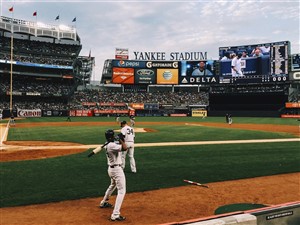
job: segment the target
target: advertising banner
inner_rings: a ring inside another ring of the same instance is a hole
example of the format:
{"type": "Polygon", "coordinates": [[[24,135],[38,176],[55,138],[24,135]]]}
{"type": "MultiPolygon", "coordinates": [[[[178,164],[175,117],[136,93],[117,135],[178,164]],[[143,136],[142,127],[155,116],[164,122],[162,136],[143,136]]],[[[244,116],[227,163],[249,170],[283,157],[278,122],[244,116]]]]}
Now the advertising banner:
{"type": "Polygon", "coordinates": [[[141,61],[125,60],[112,60],[112,67],[129,68],[146,68],[146,63],[145,61],[141,61]]]}
{"type": "Polygon", "coordinates": [[[22,109],[18,109],[17,112],[17,116],[20,117],[41,117],[42,115],[42,111],[39,109],[32,110],[22,109]]]}
{"type": "Polygon", "coordinates": [[[128,59],[129,57],[129,53],[128,48],[116,48],[115,53],[115,59],[128,59]]]}
{"type": "Polygon", "coordinates": [[[157,69],[157,84],[172,84],[177,85],[178,83],[178,69],[175,69],[164,68],[160,69],[157,69]]]}
{"type": "Polygon", "coordinates": [[[132,109],[144,109],[144,104],[142,103],[131,103],[130,106],[132,109]]]}
{"type": "Polygon", "coordinates": [[[119,68],[115,67],[113,68],[112,83],[119,84],[134,84],[134,69],[132,68],[119,68]]]}
{"type": "Polygon", "coordinates": [[[283,114],[282,113],[281,118],[299,118],[300,120],[300,115],[294,114],[296,115],[287,114],[283,114]]]}
{"type": "Polygon", "coordinates": [[[285,107],[288,108],[300,108],[300,102],[287,102],[286,104],[285,102],[285,107]]]}
{"type": "Polygon", "coordinates": [[[96,114],[128,114],[128,110],[117,110],[119,109],[115,110],[110,110],[112,109],[106,110],[101,110],[95,109],[93,112],[96,114]]]}
{"type": "Polygon", "coordinates": [[[181,71],[179,79],[179,84],[203,84],[218,83],[219,80],[215,70],[216,66],[214,60],[202,60],[200,61],[181,61],[181,71]]]}
{"type": "Polygon", "coordinates": [[[159,108],[159,104],[157,103],[145,103],[144,105],[144,109],[147,110],[158,110],[159,108]]]}
{"type": "Polygon", "coordinates": [[[96,106],[96,103],[94,102],[82,102],[82,105],[85,106],[96,106]]]}
{"type": "Polygon", "coordinates": [[[156,84],[156,70],[154,69],[141,68],[139,69],[135,69],[135,84],[156,84]]]}
{"type": "Polygon", "coordinates": [[[193,110],[192,113],[192,117],[207,117],[207,111],[205,110],[193,110]]]}
{"type": "Polygon", "coordinates": [[[80,117],[81,116],[85,117],[89,117],[93,116],[93,110],[70,110],[70,116],[76,116],[80,117]]]}
{"type": "Polygon", "coordinates": [[[187,117],[187,114],[181,113],[183,114],[170,114],[170,117],[187,117]]]}
{"type": "Polygon", "coordinates": [[[99,106],[112,106],[119,107],[126,106],[126,103],[105,103],[101,102],[100,101],[99,106]]]}

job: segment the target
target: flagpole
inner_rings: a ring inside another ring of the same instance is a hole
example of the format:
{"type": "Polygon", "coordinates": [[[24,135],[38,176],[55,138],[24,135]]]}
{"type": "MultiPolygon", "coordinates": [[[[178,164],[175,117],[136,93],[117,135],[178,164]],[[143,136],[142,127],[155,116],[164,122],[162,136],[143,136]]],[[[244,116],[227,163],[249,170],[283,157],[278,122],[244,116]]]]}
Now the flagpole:
{"type": "Polygon", "coordinates": [[[13,7],[12,10],[12,17],[11,24],[12,22],[11,27],[11,44],[10,48],[11,48],[10,69],[10,113],[12,116],[13,112],[12,96],[13,86],[13,75],[12,77],[13,71],[13,35],[14,31],[13,26],[13,7]]]}
{"type": "Polygon", "coordinates": [[[75,16],[73,20],[71,21],[74,22],[75,22],[75,26],[71,26],[75,29],[75,41],[77,41],[77,37],[76,33],[77,35],[76,26],[76,22],[77,20],[75,16]]]}
{"type": "Polygon", "coordinates": [[[0,0],[1,1],[0,8],[0,15],[2,18],[2,12],[3,6],[2,1],[4,0],[0,0]]]}
{"type": "Polygon", "coordinates": [[[60,34],[59,21],[60,18],[59,13],[57,17],[56,15],[55,21],[58,21],[57,25],[58,33],[58,40],[60,40],[60,34]]]}

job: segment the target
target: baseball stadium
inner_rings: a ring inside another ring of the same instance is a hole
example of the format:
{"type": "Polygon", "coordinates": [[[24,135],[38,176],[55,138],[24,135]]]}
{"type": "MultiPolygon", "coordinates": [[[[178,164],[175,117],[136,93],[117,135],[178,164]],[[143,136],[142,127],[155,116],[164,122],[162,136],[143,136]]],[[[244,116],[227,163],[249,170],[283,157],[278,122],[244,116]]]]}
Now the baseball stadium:
{"type": "MultiPolygon", "coordinates": [[[[126,181],[126,194],[120,211],[127,219],[119,223],[135,225],[173,225],[177,224],[210,225],[232,224],[245,225],[300,225],[300,125],[300,67],[299,54],[291,54],[289,39],[265,43],[247,43],[242,46],[219,46],[219,60],[208,60],[205,53],[198,52],[174,53],[175,60],[166,60],[160,52],[138,52],[135,59],[129,59],[128,49],[115,48],[115,58],[104,61],[101,81],[96,84],[92,81],[95,57],[81,55],[82,46],[81,38],[74,27],[50,25],[39,26],[33,22],[1,16],[0,21],[0,115],[1,196],[0,225],[83,224],[111,224],[110,217],[113,208],[98,208],[110,181],[107,170],[107,159],[104,149],[92,157],[87,157],[94,149],[106,143],[105,132],[111,128],[116,135],[121,132],[120,121],[129,121],[134,118],[136,173],[131,173],[129,159],[124,170],[126,181]],[[232,57],[223,58],[232,55],[241,55],[244,51],[249,57],[241,58],[242,76],[231,76],[232,57]],[[205,67],[205,74],[201,76],[192,75],[202,63],[205,67]],[[250,56],[258,48],[261,52],[260,57],[250,56]]],[[[117,196],[117,189],[109,200],[114,206],[117,196]]]]}

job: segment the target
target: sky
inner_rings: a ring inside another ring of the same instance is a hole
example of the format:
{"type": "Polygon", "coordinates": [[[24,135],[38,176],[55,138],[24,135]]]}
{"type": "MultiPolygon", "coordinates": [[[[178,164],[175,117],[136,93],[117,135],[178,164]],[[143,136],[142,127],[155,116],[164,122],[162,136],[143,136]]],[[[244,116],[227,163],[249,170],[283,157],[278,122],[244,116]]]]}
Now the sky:
{"type": "Polygon", "coordinates": [[[134,60],[134,52],[165,52],[168,56],[169,52],[207,52],[207,59],[218,59],[219,47],[256,44],[283,41],[291,41],[291,54],[300,53],[300,26],[299,22],[300,12],[300,0],[288,0],[284,1],[268,0],[245,1],[237,0],[209,1],[143,0],[127,1],[113,0],[107,1],[99,0],[0,0],[0,11],[2,16],[11,17],[12,15],[8,8],[14,7],[13,14],[14,18],[18,19],[55,25],[63,24],[76,27],[82,45],[81,56],[88,56],[91,51],[91,57],[95,57],[95,66],[92,80],[100,80],[105,59],[114,59],[116,48],[127,48],[129,52],[129,58],[134,60]],[[37,17],[32,16],[37,11],[37,17]],[[59,15],[60,20],[54,20],[59,15]],[[71,21],[76,17],[76,22],[71,21]]]}

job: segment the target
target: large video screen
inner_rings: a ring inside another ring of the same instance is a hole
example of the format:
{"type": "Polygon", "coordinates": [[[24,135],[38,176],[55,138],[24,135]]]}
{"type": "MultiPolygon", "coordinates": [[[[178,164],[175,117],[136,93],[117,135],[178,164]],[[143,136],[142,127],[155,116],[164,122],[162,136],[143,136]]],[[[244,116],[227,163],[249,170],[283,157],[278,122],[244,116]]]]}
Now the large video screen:
{"type": "Polygon", "coordinates": [[[300,71],[300,53],[296,54],[292,54],[291,57],[291,71],[300,71]]]}
{"type": "Polygon", "coordinates": [[[280,41],[282,42],[277,42],[256,44],[239,46],[233,46],[221,47],[219,48],[220,72],[219,83],[255,83],[278,82],[283,82],[288,80],[288,57],[290,53],[290,41],[280,41]],[[237,55],[241,55],[241,68],[243,76],[233,76],[232,65],[232,59],[237,55]]]}
{"type": "Polygon", "coordinates": [[[181,61],[181,71],[179,79],[179,84],[203,84],[218,83],[218,75],[216,71],[217,66],[215,60],[202,60],[200,61],[181,61]]]}

